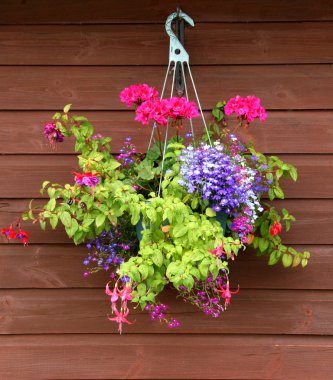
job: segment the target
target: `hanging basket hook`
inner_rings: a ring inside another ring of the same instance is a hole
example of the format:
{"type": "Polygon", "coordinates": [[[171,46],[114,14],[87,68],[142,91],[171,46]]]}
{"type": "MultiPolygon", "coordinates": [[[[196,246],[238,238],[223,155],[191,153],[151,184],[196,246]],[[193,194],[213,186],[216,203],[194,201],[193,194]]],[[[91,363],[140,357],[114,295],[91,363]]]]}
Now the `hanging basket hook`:
{"type": "Polygon", "coordinates": [[[166,31],[170,38],[169,62],[169,63],[173,62],[176,66],[177,63],[185,63],[183,62],[189,63],[189,56],[181,42],[175,34],[172,29],[172,22],[177,19],[179,20],[182,19],[187,23],[193,27],[194,27],[194,22],[192,18],[179,9],[173,13],[167,18],[165,26],[166,31]]]}

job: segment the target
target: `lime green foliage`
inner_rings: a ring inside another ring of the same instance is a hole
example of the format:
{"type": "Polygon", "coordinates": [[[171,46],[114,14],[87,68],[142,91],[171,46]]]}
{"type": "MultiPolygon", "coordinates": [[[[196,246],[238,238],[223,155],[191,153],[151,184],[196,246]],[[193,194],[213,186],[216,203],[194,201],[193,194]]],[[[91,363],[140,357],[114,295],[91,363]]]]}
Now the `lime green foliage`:
{"type": "Polygon", "coordinates": [[[122,216],[127,215],[130,219],[133,226],[137,224],[142,214],[144,230],[138,254],[120,266],[119,276],[129,276],[132,284],[133,301],[144,307],[147,302],[154,302],[155,298],[169,281],[177,288],[182,285],[190,290],[194,283],[194,279],[205,280],[210,273],[216,277],[222,267],[228,272],[227,261],[218,260],[210,251],[223,242],[226,253],[234,256],[244,247],[239,240],[224,236],[220,224],[212,217],[216,213],[207,211],[207,215],[194,211],[199,204],[195,198],[190,198],[184,189],[178,183],[179,163],[175,161],[183,146],[180,141],[172,140],[168,147],[165,167],[170,169],[162,182],[162,198],[157,197],[153,182],[158,183],[161,170],[157,163],[160,157],[160,151],[155,144],[141,163],[137,165],[135,181],[124,174],[119,162],[110,153],[110,138],[102,138],[92,139],[93,127],[85,117],[68,115],[70,106],[66,106],[63,114],[56,113],[54,118],[57,122],[57,126],[64,136],[75,136],[75,150],[81,153],[78,157],[78,164],[82,171],[99,173],[99,184],[93,189],[76,183],[61,185],[44,181],[41,192],[50,198],[44,206],[34,208],[30,203],[30,209],[23,217],[40,223],[42,230],[49,224],[54,230],[60,222],[64,227],[67,234],[77,245],[89,238],[94,238],[117,224],[122,216]],[[133,183],[139,183],[142,188],[147,189],[145,194],[139,194],[133,187],[133,183]]]}

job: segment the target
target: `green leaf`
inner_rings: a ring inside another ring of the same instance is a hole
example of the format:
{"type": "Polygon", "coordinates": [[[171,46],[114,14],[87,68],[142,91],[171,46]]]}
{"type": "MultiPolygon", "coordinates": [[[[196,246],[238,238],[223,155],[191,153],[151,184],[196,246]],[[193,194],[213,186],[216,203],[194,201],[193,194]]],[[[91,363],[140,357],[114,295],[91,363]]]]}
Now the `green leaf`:
{"type": "Polygon", "coordinates": [[[174,227],[172,231],[175,238],[179,238],[183,236],[187,233],[188,229],[185,225],[178,225],[174,227]]]}
{"type": "Polygon", "coordinates": [[[72,219],[70,214],[68,213],[70,212],[64,211],[62,212],[61,212],[59,216],[61,221],[65,227],[70,227],[71,225],[71,219],[72,219]]]}
{"type": "Polygon", "coordinates": [[[72,219],[71,224],[71,225],[68,230],[67,228],[66,231],[68,233],[69,237],[71,237],[76,233],[79,228],[78,222],[74,219],[72,219]]]}
{"type": "Polygon", "coordinates": [[[187,289],[190,290],[193,288],[194,284],[194,280],[192,276],[188,276],[183,279],[183,285],[186,286],[187,289]]]}
{"type": "Polygon", "coordinates": [[[280,252],[276,250],[271,253],[269,258],[268,265],[274,265],[278,262],[280,257],[280,252]]]}
{"type": "Polygon", "coordinates": [[[57,215],[53,215],[50,219],[49,221],[52,228],[53,229],[55,229],[58,223],[59,218],[58,217],[57,215]]]}
{"type": "Polygon", "coordinates": [[[289,170],[290,177],[291,177],[293,181],[297,181],[298,174],[297,173],[297,169],[293,166],[291,166],[289,170]]]}
{"type": "Polygon", "coordinates": [[[156,266],[161,267],[163,263],[164,258],[163,257],[163,253],[162,255],[161,251],[157,250],[153,252],[155,253],[151,256],[151,258],[153,262],[156,266]]]}
{"type": "Polygon", "coordinates": [[[53,198],[48,202],[48,209],[49,211],[53,211],[55,208],[56,204],[56,200],[57,199],[53,198]]]}
{"type": "Polygon", "coordinates": [[[145,284],[141,283],[139,283],[136,288],[137,288],[137,292],[142,296],[146,294],[147,288],[145,284]]]}
{"type": "Polygon", "coordinates": [[[304,269],[305,265],[306,267],[308,263],[308,260],[306,259],[302,259],[301,264],[304,269]]]}
{"type": "Polygon", "coordinates": [[[216,215],[216,213],[212,208],[208,207],[205,212],[208,217],[215,217],[216,215]]]}
{"type": "Polygon", "coordinates": [[[272,201],[275,197],[275,194],[273,189],[269,188],[268,193],[270,201],[271,199],[272,201]]]}
{"type": "Polygon", "coordinates": [[[292,266],[292,267],[296,267],[297,266],[301,263],[301,259],[300,255],[295,255],[293,259],[292,266]]]}
{"type": "Polygon", "coordinates": [[[268,240],[264,238],[260,238],[259,243],[259,250],[262,252],[266,251],[269,246],[269,242],[268,240]]]}
{"type": "Polygon", "coordinates": [[[70,109],[72,104],[68,104],[64,107],[63,111],[64,113],[68,113],[70,109]]]}
{"type": "Polygon", "coordinates": [[[288,267],[292,265],[293,259],[293,258],[290,254],[286,253],[284,254],[283,254],[282,258],[282,262],[284,267],[288,267]]]}
{"type": "Polygon", "coordinates": [[[148,270],[148,266],[144,264],[140,264],[138,268],[141,275],[142,280],[145,280],[148,276],[149,271],[148,270]]]}
{"type": "Polygon", "coordinates": [[[279,187],[274,187],[274,194],[275,194],[277,198],[284,199],[284,195],[283,190],[279,187]]]}
{"type": "Polygon", "coordinates": [[[106,218],[106,215],[104,214],[100,214],[96,217],[95,222],[97,228],[101,227],[104,223],[106,218]]]}

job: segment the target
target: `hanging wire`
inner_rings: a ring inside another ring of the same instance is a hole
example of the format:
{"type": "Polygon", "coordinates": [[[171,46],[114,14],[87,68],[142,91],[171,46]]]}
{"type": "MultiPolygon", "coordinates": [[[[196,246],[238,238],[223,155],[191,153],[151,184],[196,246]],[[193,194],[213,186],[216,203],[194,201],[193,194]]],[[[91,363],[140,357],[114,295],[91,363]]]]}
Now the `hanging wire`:
{"type": "MultiPolygon", "coordinates": [[[[164,167],[165,158],[167,147],[168,132],[169,124],[169,117],[168,119],[165,134],[165,139],[164,143],[162,160],[161,167],[161,171],[159,183],[158,193],[158,197],[160,197],[161,191],[162,182],[164,167]]],[[[172,82],[171,90],[171,94],[170,97],[172,97],[174,89],[175,73],[176,71],[174,66],[172,82]]]]}

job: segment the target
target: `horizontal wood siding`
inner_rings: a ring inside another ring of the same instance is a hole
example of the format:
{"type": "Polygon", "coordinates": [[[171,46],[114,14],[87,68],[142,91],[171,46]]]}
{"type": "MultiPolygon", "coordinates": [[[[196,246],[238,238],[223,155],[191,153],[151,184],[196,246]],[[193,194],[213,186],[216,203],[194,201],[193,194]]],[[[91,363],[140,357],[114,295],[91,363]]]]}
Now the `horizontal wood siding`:
{"type": "Polygon", "coordinates": [[[150,130],[134,122],[133,115],[119,101],[119,90],[133,83],[146,82],[160,89],[166,69],[169,42],[164,30],[165,19],[178,5],[196,21],[195,27],[186,29],[186,44],[199,94],[207,117],[215,102],[237,95],[256,94],[270,111],[265,124],[257,123],[240,133],[246,141],[253,141],[257,149],[269,154],[277,154],[300,169],[297,183],[285,182],[285,200],[273,202],[279,208],[286,207],[298,220],[284,240],[297,249],[310,251],[312,255],[308,268],[283,269],[281,265],[269,267],[265,257],[258,258],[250,251],[243,252],[231,265],[231,282],[234,287],[240,286],[240,293],[232,299],[230,309],[218,319],[211,319],[177,298],[169,288],[161,298],[170,305],[170,312],[182,321],[182,330],[172,331],[157,323],[151,323],[147,314],[132,309],[133,326],[126,326],[124,335],[118,336],[115,325],[106,319],[111,307],[103,289],[108,278],[104,272],[83,279],[85,247],[74,247],[61,229],[43,232],[35,225],[28,226],[32,244],[24,248],[19,244],[0,241],[0,380],[72,379],[234,379],[263,380],[276,379],[331,380],[333,371],[333,106],[333,4],[331,0],[237,0],[226,2],[215,0],[152,1],[66,0],[1,0],[0,9],[0,226],[9,225],[27,206],[30,197],[41,203],[44,197],[38,191],[43,180],[67,182],[72,180],[71,171],[76,169],[73,141],[67,141],[53,151],[48,148],[42,134],[42,125],[65,104],[72,103],[74,111],[88,117],[96,127],[96,133],[113,136],[112,147],[116,153],[126,136],[131,135],[141,152],[146,150],[150,130]]]}

